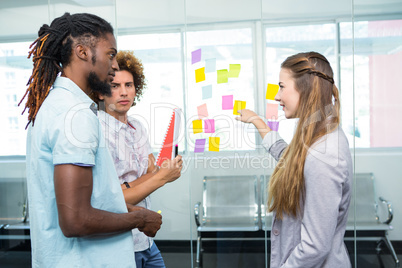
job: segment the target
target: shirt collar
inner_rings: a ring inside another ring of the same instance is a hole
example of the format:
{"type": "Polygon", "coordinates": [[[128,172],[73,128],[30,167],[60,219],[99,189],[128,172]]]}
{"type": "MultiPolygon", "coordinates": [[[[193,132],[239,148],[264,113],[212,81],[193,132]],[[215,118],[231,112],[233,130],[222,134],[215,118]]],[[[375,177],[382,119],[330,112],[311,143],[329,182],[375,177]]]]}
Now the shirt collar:
{"type": "Polygon", "coordinates": [[[100,120],[108,126],[108,128],[112,129],[116,132],[118,132],[123,128],[127,128],[127,124],[123,123],[107,113],[101,110],[98,111],[98,116],[100,120]]]}
{"type": "Polygon", "coordinates": [[[70,79],[66,77],[57,77],[54,83],[53,87],[55,88],[57,87],[62,88],[72,93],[82,102],[87,103],[89,104],[89,108],[95,113],[96,116],[97,112],[97,104],[79,87],[70,79]]]}

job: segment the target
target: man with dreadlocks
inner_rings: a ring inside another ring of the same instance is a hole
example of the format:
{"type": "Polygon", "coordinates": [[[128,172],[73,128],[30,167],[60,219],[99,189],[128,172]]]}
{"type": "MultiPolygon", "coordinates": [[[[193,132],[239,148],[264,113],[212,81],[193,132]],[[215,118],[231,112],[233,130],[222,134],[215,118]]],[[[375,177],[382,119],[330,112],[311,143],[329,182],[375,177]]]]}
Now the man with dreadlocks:
{"type": "Polygon", "coordinates": [[[32,248],[32,267],[136,267],[134,257],[133,240],[130,230],[137,228],[149,236],[154,236],[161,226],[161,216],[149,210],[132,206],[126,206],[111,156],[105,144],[100,124],[96,115],[97,105],[88,97],[95,91],[105,95],[111,95],[110,84],[118,67],[116,59],[117,48],[111,25],[103,19],[91,14],[66,14],[54,19],[50,26],[45,24],[40,29],[28,57],[33,56],[34,68],[28,83],[26,109],[28,109],[27,168],[27,176],[32,248]]]}

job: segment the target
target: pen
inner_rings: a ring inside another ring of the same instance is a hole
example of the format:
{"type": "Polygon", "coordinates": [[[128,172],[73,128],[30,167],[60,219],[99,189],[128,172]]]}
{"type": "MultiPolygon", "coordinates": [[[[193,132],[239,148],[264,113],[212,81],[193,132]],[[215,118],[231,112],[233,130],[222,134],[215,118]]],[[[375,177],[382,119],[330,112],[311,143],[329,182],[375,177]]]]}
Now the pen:
{"type": "Polygon", "coordinates": [[[176,144],[175,149],[175,157],[177,157],[178,153],[178,144],[176,144]]]}

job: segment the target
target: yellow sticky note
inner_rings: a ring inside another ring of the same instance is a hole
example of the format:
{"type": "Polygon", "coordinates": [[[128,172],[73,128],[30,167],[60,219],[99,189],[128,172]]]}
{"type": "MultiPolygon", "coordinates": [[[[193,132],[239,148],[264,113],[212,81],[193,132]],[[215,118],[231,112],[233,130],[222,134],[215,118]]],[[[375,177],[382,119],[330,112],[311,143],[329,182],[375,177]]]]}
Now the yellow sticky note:
{"type": "Polygon", "coordinates": [[[231,78],[236,78],[238,77],[240,72],[241,66],[240,64],[230,64],[229,67],[228,77],[231,78]]]}
{"type": "Polygon", "coordinates": [[[221,70],[217,70],[217,82],[218,84],[223,83],[228,83],[228,71],[227,69],[223,69],[221,70]]]}
{"type": "Polygon", "coordinates": [[[274,100],[277,93],[279,89],[279,85],[275,84],[269,84],[268,82],[266,94],[266,99],[274,100]]]}
{"type": "Polygon", "coordinates": [[[209,137],[209,151],[212,151],[219,152],[220,137],[209,137]]]}
{"type": "Polygon", "coordinates": [[[194,134],[201,133],[203,132],[202,125],[202,120],[193,120],[192,125],[193,123],[193,132],[194,134]]]}
{"type": "Polygon", "coordinates": [[[195,72],[196,83],[200,82],[205,80],[205,67],[201,67],[203,68],[196,69],[195,72]]]}
{"type": "Polygon", "coordinates": [[[240,113],[238,113],[238,111],[246,108],[246,101],[242,101],[236,100],[235,101],[233,109],[233,114],[236,115],[240,115],[240,113]]]}

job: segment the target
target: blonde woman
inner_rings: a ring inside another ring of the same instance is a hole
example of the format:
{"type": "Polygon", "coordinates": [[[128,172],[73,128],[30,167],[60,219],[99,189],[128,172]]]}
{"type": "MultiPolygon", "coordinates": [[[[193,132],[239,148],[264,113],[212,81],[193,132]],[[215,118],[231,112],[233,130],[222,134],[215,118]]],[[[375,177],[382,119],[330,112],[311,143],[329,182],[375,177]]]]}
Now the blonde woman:
{"type": "Polygon", "coordinates": [[[263,139],[263,145],[278,163],[270,179],[268,190],[268,210],[274,213],[271,235],[271,267],[344,267],[351,267],[349,256],[343,240],[347,222],[348,209],[350,201],[353,171],[351,156],[347,139],[339,125],[340,107],[339,92],[334,83],[332,68],[325,57],[313,51],[290,56],[282,63],[279,80],[280,88],[275,98],[283,108],[286,118],[300,118],[293,138],[289,145],[279,136],[278,132],[272,130],[252,111],[246,109],[239,111],[241,116],[235,119],[254,124],[263,139]]]}

